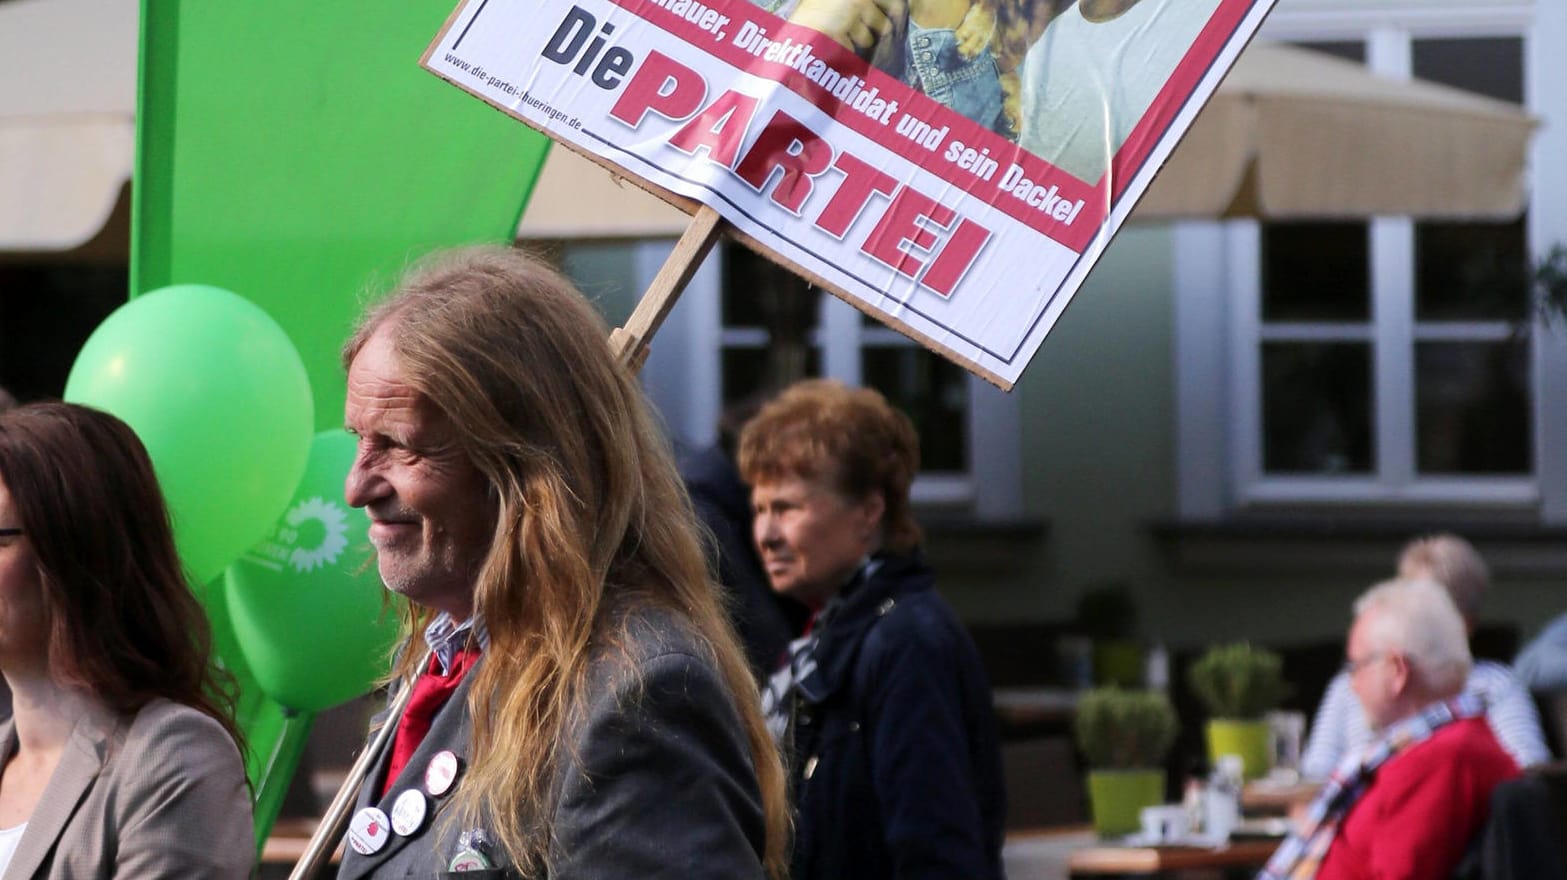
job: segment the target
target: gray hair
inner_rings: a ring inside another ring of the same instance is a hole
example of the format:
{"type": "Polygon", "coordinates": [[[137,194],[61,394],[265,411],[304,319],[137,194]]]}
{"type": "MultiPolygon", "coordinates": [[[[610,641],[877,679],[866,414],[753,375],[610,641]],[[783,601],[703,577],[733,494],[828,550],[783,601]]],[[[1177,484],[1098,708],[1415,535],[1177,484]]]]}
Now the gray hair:
{"type": "Polygon", "coordinates": [[[1441,533],[1415,539],[1407,544],[1401,553],[1398,566],[1398,575],[1402,578],[1429,578],[1444,586],[1451,595],[1461,614],[1466,620],[1475,621],[1478,617],[1483,596],[1490,585],[1490,574],[1486,564],[1472,544],[1463,538],[1451,533],[1441,533]]]}
{"type": "Polygon", "coordinates": [[[1446,589],[1434,580],[1405,578],[1378,583],[1353,603],[1357,620],[1372,611],[1379,612],[1369,625],[1367,636],[1374,650],[1402,653],[1420,674],[1425,685],[1436,695],[1456,694],[1463,688],[1472,666],[1465,625],[1456,605],[1446,589]]]}

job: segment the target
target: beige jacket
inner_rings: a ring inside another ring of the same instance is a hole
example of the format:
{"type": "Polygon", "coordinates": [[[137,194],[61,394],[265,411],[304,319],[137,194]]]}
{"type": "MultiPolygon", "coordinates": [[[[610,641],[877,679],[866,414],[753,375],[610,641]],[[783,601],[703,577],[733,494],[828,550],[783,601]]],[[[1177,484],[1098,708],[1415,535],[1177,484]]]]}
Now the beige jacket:
{"type": "MultiPolygon", "coordinates": [[[[155,880],[162,878],[249,878],[256,856],[250,797],[239,752],[219,723],[192,708],[157,699],[133,716],[108,725],[86,719],[77,724],[20,841],[2,880],[120,878],[155,880]]],[[[11,719],[0,722],[0,755],[8,757],[16,749],[16,734],[11,719]]]]}

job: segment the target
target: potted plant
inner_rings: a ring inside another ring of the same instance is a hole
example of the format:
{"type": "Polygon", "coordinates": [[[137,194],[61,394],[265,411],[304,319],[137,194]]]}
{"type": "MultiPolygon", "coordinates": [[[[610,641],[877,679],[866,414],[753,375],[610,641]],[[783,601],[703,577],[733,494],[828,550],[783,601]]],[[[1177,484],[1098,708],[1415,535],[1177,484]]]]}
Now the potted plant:
{"type": "Polygon", "coordinates": [[[1141,809],[1163,802],[1165,788],[1164,761],[1176,737],[1179,722],[1167,695],[1156,691],[1123,690],[1112,686],[1087,690],[1079,697],[1073,726],[1077,744],[1090,769],[1088,775],[1089,803],[1095,829],[1102,836],[1120,835],[1138,830],[1141,809]]]}
{"type": "Polygon", "coordinates": [[[1216,765],[1220,754],[1240,754],[1244,764],[1244,777],[1249,780],[1266,775],[1272,767],[1265,713],[1277,707],[1290,690],[1283,679],[1281,658],[1274,652],[1242,642],[1212,647],[1193,664],[1187,675],[1193,693],[1209,712],[1206,732],[1210,760],[1216,765]]]}
{"type": "Polygon", "coordinates": [[[1137,638],[1138,614],[1136,602],[1130,587],[1123,582],[1113,581],[1089,586],[1078,596],[1074,629],[1093,640],[1093,681],[1100,686],[1138,687],[1142,682],[1143,668],[1142,646],[1137,638]]]}

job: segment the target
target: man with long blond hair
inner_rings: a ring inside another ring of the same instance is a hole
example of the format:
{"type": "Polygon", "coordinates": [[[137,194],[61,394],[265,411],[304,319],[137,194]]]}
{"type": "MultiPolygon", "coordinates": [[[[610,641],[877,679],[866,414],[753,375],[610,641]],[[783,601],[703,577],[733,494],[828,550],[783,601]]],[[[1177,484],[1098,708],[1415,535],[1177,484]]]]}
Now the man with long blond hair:
{"type": "Polygon", "coordinates": [[[346,422],[360,446],[344,488],[349,504],[366,509],[381,576],[389,589],[408,600],[393,685],[414,690],[391,739],[359,794],[339,878],[460,876],[579,878],[781,878],[786,869],[787,811],[781,766],[758,709],[755,687],[709,578],[689,503],[631,371],[611,358],[605,325],[566,279],[531,256],[498,247],[448,253],[412,273],[392,296],[369,310],[343,350],[348,373],[346,422]]]}

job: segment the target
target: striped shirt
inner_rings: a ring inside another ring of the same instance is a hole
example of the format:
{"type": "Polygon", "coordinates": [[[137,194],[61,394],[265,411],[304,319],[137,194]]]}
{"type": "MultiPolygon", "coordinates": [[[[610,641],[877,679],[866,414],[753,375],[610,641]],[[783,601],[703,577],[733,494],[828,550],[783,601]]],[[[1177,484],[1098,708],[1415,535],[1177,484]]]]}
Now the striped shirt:
{"type": "Polygon", "coordinates": [[[488,630],[478,615],[472,615],[459,624],[448,612],[440,612],[436,618],[425,628],[424,637],[426,643],[437,659],[440,672],[443,676],[449,674],[457,652],[468,645],[470,640],[476,643],[481,652],[488,647],[488,630]]]}
{"type": "MultiPolygon", "coordinates": [[[[1463,692],[1476,694],[1485,702],[1487,722],[1505,751],[1522,767],[1548,762],[1551,756],[1545,744],[1539,718],[1531,697],[1509,666],[1491,661],[1479,661],[1474,665],[1463,692]]],[[[1339,673],[1328,685],[1313,722],[1302,757],[1301,772],[1306,779],[1326,779],[1345,755],[1369,744],[1374,738],[1362,708],[1354,694],[1347,674],[1339,673]]]]}
{"type": "Polygon", "coordinates": [[[1554,619],[1515,657],[1514,668],[1521,682],[1530,690],[1554,690],[1567,688],[1567,613],[1554,619]]]}

